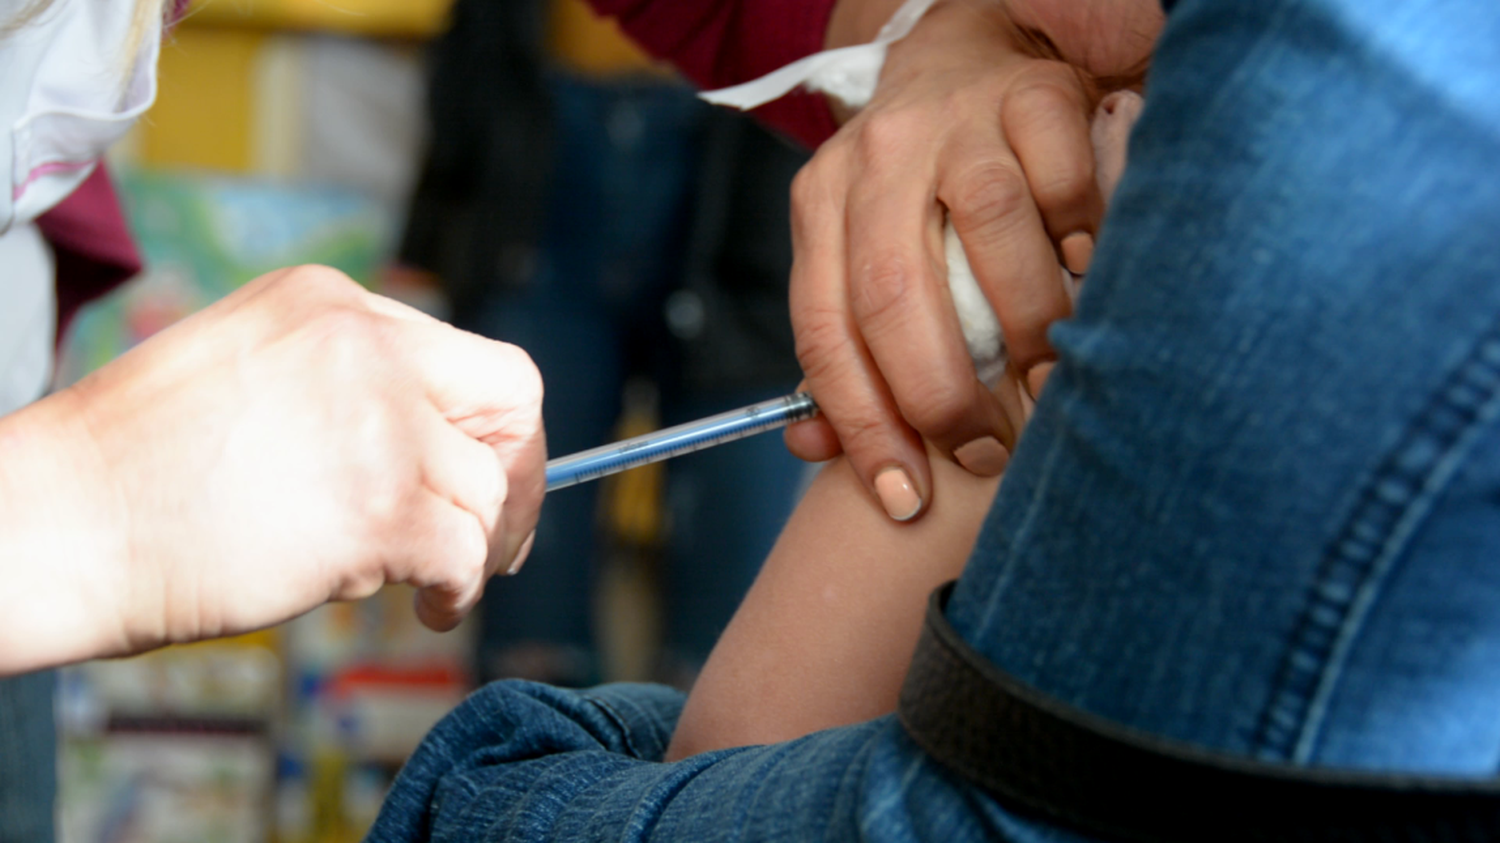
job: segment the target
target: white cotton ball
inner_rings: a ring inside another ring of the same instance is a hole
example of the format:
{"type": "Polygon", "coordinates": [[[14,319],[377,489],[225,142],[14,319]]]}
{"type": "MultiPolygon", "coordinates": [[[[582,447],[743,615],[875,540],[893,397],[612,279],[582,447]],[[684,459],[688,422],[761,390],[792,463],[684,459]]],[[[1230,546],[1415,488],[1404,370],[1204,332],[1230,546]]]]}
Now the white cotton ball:
{"type": "Polygon", "coordinates": [[[994,384],[1003,373],[1008,360],[999,321],[993,309],[981,290],[969,264],[962,244],[951,222],[945,220],[944,243],[950,292],[970,354],[980,380],[987,384],[994,384]]]}

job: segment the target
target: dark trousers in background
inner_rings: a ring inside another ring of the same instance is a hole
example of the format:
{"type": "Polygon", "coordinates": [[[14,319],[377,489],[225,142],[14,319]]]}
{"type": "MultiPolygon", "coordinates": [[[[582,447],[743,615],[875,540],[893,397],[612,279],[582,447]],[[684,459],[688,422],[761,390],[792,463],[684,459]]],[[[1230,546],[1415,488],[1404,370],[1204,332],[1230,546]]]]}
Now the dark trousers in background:
{"type": "Polygon", "coordinates": [[[53,702],[56,675],[52,670],[0,679],[0,843],[35,843],[53,840],[56,785],[56,747],[53,702]]]}
{"type": "MultiPolygon", "coordinates": [[[[521,283],[491,286],[454,318],[465,329],[520,345],[536,360],[545,382],[544,417],[552,457],[609,442],[620,413],[622,389],[630,376],[643,376],[658,384],[662,423],[677,423],[790,392],[798,381],[784,296],[790,260],[786,191],[803,156],[739,117],[714,114],[683,85],[665,81],[602,82],[553,73],[548,78],[553,117],[552,173],[541,234],[521,283]]],[[[678,459],[666,464],[666,537],[660,565],[665,677],[689,675],[701,664],[757,572],[791,509],[804,469],[775,435],[765,435],[678,459]]],[[[517,579],[492,581],[485,596],[479,669],[483,678],[517,675],[579,685],[599,679],[592,619],[602,536],[596,528],[600,485],[592,482],[548,495],[532,555],[517,579]]]]}

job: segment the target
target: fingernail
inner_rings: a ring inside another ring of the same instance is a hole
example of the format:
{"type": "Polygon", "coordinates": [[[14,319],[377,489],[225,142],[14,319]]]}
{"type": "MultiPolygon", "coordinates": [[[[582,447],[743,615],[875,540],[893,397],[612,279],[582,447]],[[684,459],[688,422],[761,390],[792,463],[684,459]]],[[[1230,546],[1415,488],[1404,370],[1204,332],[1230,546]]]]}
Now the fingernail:
{"type": "Polygon", "coordinates": [[[536,534],[534,529],[524,541],[518,550],[516,556],[509,567],[505,572],[507,576],[515,575],[522,567],[532,549],[536,534]]]}
{"type": "Polygon", "coordinates": [[[875,487],[879,498],[888,515],[894,520],[904,522],[914,517],[921,509],[922,501],[906,471],[899,467],[893,467],[882,470],[875,479],[875,487]]]}
{"type": "Polygon", "coordinates": [[[954,459],[969,472],[979,477],[994,477],[1002,473],[1008,463],[1010,455],[1008,449],[993,436],[985,436],[973,440],[961,446],[954,451],[954,459]]]}
{"type": "Polygon", "coordinates": [[[1091,260],[1095,245],[1093,236],[1086,232],[1076,232],[1065,237],[1061,242],[1061,249],[1065,266],[1076,275],[1082,275],[1086,273],[1091,260]]]}
{"type": "Polygon", "coordinates": [[[1052,361],[1036,364],[1027,374],[1027,384],[1030,394],[1034,397],[1039,395],[1055,365],[1052,361]]]}

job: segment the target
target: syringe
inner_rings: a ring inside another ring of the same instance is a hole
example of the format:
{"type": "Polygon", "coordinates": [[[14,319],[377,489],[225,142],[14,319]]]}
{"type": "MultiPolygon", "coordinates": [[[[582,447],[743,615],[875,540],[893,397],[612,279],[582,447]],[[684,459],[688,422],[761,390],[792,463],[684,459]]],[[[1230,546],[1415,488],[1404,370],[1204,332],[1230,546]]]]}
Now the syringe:
{"type": "Polygon", "coordinates": [[[809,393],[799,392],[791,395],[766,401],[680,425],[551,460],[546,465],[547,492],[594,480],[640,466],[657,462],[786,426],[794,422],[810,418],[817,413],[817,407],[809,393]]]}

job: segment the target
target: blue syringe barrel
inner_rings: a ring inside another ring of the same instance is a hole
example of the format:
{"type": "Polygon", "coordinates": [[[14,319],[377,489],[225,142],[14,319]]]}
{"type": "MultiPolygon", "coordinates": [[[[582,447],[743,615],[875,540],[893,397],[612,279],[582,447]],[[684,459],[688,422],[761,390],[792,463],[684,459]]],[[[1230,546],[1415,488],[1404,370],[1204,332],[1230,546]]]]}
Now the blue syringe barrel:
{"type": "Polygon", "coordinates": [[[547,492],[590,481],[633,468],[657,462],[782,427],[816,415],[817,407],[809,393],[799,392],[630,439],[550,460],[546,467],[547,492]]]}

